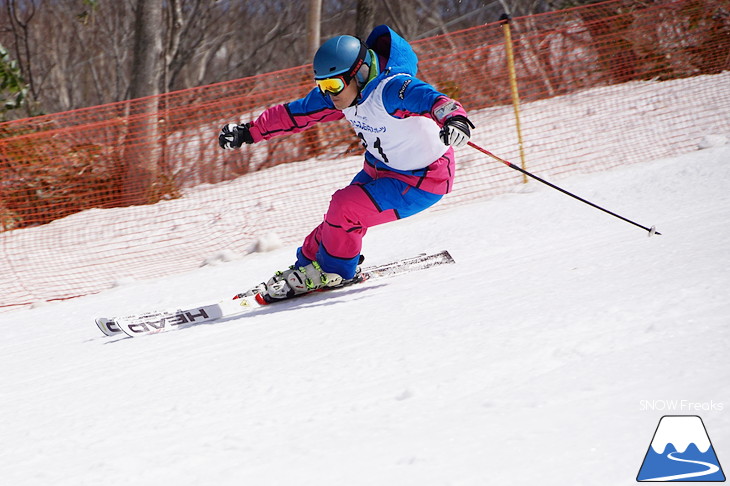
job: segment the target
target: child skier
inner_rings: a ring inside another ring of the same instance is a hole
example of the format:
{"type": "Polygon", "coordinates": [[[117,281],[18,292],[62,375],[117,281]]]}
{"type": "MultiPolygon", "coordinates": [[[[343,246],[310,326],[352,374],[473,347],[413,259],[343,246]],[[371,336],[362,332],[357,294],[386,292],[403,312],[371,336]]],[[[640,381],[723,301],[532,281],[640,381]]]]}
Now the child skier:
{"type": "Polygon", "coordinates": [[[299,132],[317,123],[347,118],[366,148],[364,167],[354,178],[350,185],[334,193],[323,222],[308,235],[297,251],[295,265],[249,291],[265,293],[267,300],[276,300],[326,287],[337,287],[345,284],[357,275],[363,236],[369,227],[411,216],[433,205],[451,190],[455,171],[454,148],[462,146],[470,139],[470,127],[474,128],[461,105],[415,77],[418,59],[410,45],[389,27],[382,25],[373,30],[365,44],[355,37],[344,35],[327,40],[316,52],[313,62],[316,87],[303,98],[266,109],[256,120],[243,124],[226,124],[218,137],[221,148],[236,148],[288,133],[299,132]]]}

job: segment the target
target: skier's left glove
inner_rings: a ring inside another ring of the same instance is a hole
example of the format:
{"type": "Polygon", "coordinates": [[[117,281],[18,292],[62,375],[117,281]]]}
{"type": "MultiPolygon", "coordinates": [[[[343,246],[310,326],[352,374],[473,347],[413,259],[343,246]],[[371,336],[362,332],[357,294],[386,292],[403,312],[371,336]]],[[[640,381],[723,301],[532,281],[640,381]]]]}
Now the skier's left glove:
{"type": "Polygon", "coordinates": [[[470,138],[470,128],[475,128],[472,122],[462,115],[456,115],[446,120],[440,132],[440,137],[444,144],[452,146],[456,148],[466,145],[470,138]]]}
{"type": "Polygon", "coordinates": [[[219,146],[224,149],[237,148],[241,147],[243,143],[250,144],[255,143],[249,129],[250,124],[239,125],[231,123],[226,125],[223,127],[219,136],[219,146]]]}

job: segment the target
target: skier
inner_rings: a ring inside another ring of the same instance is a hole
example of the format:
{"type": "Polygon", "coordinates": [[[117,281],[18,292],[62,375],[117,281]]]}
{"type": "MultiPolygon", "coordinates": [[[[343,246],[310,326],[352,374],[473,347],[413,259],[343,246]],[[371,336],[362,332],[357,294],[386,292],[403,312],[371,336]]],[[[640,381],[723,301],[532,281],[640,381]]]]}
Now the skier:
{"type": "Polygon", "coordinates": [[[223,149],[236,148],[288,133],[299,132],[317,123],[347,118],[366,149],[363,169],[355,176],[350,185],[334,193],[323,222],[312,231],[297,250],[295,263],[288,270],[277,272],[269,281],[251,289],[248,293],[263,293],[267,300],[277,300],[323,288],[345,285],[358,275],[363,236],[369,227],[411,216],[433,205],[452,189],[455,169],[454,148],[467,144],[473,127],[462,106],[416,77],[418,59],[410,45],[388,26],[382,25],[373,30],[365,43],[353,36],[341,35],[326,41],[315,54],[313,64],[316,87],[303,98],[266,109],[256,120],[242,124],[226,124],[219,135],[219,144],[223,149]]]}

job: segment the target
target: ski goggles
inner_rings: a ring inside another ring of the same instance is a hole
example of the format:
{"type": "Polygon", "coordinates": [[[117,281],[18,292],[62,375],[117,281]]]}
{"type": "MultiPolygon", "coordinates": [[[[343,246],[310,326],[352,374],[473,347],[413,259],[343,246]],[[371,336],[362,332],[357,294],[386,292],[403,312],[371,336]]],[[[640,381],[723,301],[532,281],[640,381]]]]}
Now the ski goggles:
{"type": "Polygon", "coordinates": [[[323,94],[329,93],[334,95],[338,95],[340,93],[344,90],[348,83],[345,82],[344,76],[337,76],[337,77],[322,79],[316,79],[315,81],[317,85],[323,94]]]}

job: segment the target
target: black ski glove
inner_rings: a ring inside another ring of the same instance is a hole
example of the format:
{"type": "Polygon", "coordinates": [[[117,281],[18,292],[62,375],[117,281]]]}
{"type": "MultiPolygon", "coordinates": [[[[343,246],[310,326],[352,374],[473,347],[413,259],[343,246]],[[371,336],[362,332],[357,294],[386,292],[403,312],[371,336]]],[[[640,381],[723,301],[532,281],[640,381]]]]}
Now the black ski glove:
{"type": "Polygon", "coordinates": [[[472,122],[462,115],[455,115],[445,121],[440,133],[440,137],[444,144],[452,146],[456,148],[466,145],[470,138],[470,128],[475,128],[472,122]]]}
{"type": "Polygon", "coordinates": [[[243,143],[250,144],[255,143],[249,129],[250,124],[239,125],[230,123],[223,127],[219,136],[219,146],[224,149],[237,148],[241,147],[243,143]]]}

